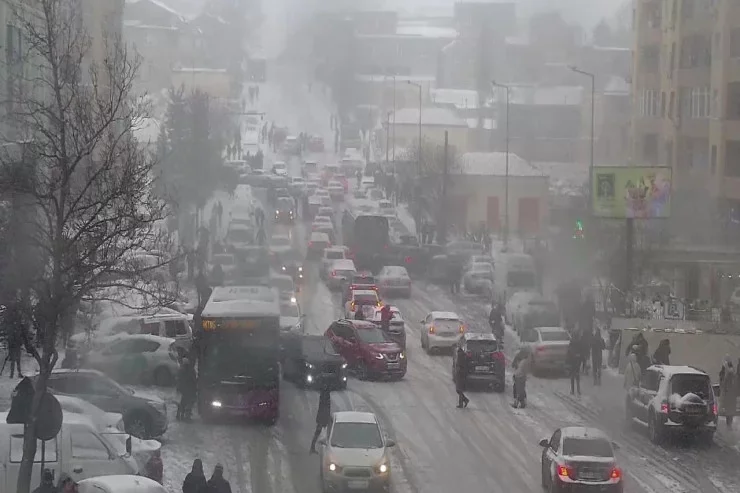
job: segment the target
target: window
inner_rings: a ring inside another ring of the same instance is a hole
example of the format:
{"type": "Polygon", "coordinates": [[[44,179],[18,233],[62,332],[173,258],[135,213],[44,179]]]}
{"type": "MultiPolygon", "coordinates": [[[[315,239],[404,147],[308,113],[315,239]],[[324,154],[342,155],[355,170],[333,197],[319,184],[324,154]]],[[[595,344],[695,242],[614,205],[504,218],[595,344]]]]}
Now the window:
{"type": "Polygon", "coordinates": [[[680,68],[687,69],[693,68],[708,67],[711,65],[711,37],[701,35],[685,36],[681,41],[680,60],[680,68]]]}
{"type": "Polygon", "coordinates": [[[724,175],[731,177],[740,177],[740,141],[726,140],[725,155],[725,164],[724,175]]]}
{"type": "Polygon", "coordinates": [[[645,371],[641,377],[640,382],[640,387],[648,391],[657,392],[659,386],[660,376],[659,372],[653,371],[645,371]]]}
{"type": "Polygon", "coordinates": [[[657,91],[653,89],[644,89],[642,92],[639,104],[640,104],[640,116],[657,116],[657,91]]]}
{"type": "Polygon", "coordinates": [[[556,452],[559,450],[561,437],[561,431],[557,429],[553,435],[550,440],[550,447],[556,452]]]}
{"type": "Polygon", "coordinates": [[[165,320],[165,336],[172,338],[176,337],[178,330],[178,325],[179,321],[175,320],[165,320]]]}
{"type": "Polygon", "coordinates": [[[740,82],[735,82],[727,84],[727,99],[725,117],[729,120],[740,120],[740,82]]]}
{"type": "Polygon", "coordinates": [[[606,439],[568,438],[563,439],[563,454],[570,456],[603,457],[613,457],[613,451],[611,445],[606,439]]]}
{"type": "Polygon", "coordinates": [[[646,46],[641,48],[641,54],[640,63],[642,70],[647,73],[658,73],[660,66],[660,59],[659,48],[655,46],[646,46]]]}
{"type": "Polygon", "coordinates": [[[684,20],[691,19],[695,14],[695,0],[682,0],[681,11],[681,18],[684,20]]]}
{"type": "Polygon", "coordinates": [[[134,342],[133,340],[124,340],[114,344],[110,347],[107,353],[112,354],[125,354],[130,352],[134,342]]]}
{"type": "Polygon", "coordinates": [[[72,457],[79,459],[108,460],[110,456],[109,450],[101,440],[91,432],[77,431],[71,434],[72,457]]]}
{"type": "Polygon", "coordinates": [[[181,320],[177,322],[176,327],[176,335],[181,336],[185,336],[189,335],[189,327],[188,322],[184,320],[181,320]]]}
{"type": "Polygon", "coordinates": [[[691,105],[690,118],[708,118],[711,113],[711,91],[709,87],[703,87],[699,88],[691,88],[691,105]]]}
{"type": "Polygon", "coordinates": [[[159,329],[160,331],[159,322],[151,322],[149,323],[142,323],[141,328],[141,333],[144,334],[155,335],[159,335],[159,329]]]}
{"type": "Polygon", "coordinates": [[[351,328],[343,324],[336,323],[332,328],[332,332],[338,337],[345,339],[354,339],[354,335],[351,328]]]}
{"type": "MultiPolygon", "coordinates": [[[[10,438],[10,461],[13,463],[20,463],[23,455],[23,434],[13,434],[10,438]]],[[[46,441],[44,459],[46,463],[52,463],[57,461],[57,442],[55,437],[53,440],[46,441]]],[[[38,440],[34,462],[41,463],[41,440],[38,440]]]]}
{"type": "Polygon", "coordinates": [[[665,118],[666,114],[666,93],[662,91],[661,95],[660,110],[660,116],[665,118]]]}
{"type": "Polygon", "coordinates": [[[160,344],[157,342],[149,340],[140,339],[138,340],[134,340],[129,348],[128,353],[133,354],[148,353],[153,352],[159,349],[160,344]]]}
{"type": "Polygon", "coordinates": [[[350,448],[377,449],[383,447],[383,442],[379,427],[374,423],[360,423],[340,422],[334,424],[331,435],[331,446],[338,448],[350,448]]]}
{"type": "Polygon", "coordinates": [[[730,56],[733,58],[740,58],[740,28],[733,28],[730,33],[730,56]]]}

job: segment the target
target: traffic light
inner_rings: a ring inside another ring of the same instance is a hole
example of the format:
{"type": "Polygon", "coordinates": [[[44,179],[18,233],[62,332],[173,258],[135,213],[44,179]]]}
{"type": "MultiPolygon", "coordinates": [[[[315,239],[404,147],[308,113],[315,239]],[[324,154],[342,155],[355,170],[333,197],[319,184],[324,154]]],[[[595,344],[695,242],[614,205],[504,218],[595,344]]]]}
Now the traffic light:
{"type": "Polygon", "coordinates": [[[584,233],[583,224],[582,222],[579,218],[576,222],[573,234],[573,239],[583,239],[584,237],[584,233]]]}

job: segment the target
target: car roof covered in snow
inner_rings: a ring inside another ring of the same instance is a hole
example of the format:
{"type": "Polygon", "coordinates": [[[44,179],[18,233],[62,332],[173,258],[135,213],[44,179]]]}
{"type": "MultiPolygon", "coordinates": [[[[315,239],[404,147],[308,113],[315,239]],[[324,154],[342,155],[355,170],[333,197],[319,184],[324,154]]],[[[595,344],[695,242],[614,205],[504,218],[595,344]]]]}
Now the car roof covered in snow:
{"type": "Polygon", "coordinates": [[[369,424],[367,423],[377,424],[377,419],[375,414],[369,412],[349,411],[340,411],[334,413],[334,419],[335,423],[362,423],[369,424]]]}
{"type": "Polygon", "coordinates": [[[431,313],[432,319],[437,320],[460,320],[460,318],[455,312],[447,311],[432,311],[431,313]]]}
{"type": "Polygon", "coordinates": [[[534,330],[536,330],[542,333],[559,333],[563,332],[568,333],[564,328],[560,327],[553,326],[551,327],[535,327],[534,330]]]}
{"type": "Polygon", "coordinates": [[[372,295],[377,296],[377,292],[374,290],[354,289],[356,290],[352,290],[352,294],[353,296],[372,295]]]}
{"type": "Polygon", "coordinates": [[[565,427],[561,428],[561,434],[563,438],[602,439],[609,440],[606,434],[600,430],[596,428],[575,426],[565,427]]]}
{"type": "Polygon", "coordinates": [[[490,333],[477,333],[467,332],[462,336],[466,340],[489,340],[496,341],[497,339],[494,334],[490,333]]]}
{"type": "Polygon", "coordinates": [[[134,475],[111,475],[107,476],[100,476],[84,479],[79,482],[80,493],[105,492],[109,491],[117,493],[166,493],[167,491],[161,484],[151,479],[142,476],[134,475]]]}
{"type": "Polygon", "coordinates": [[[250,316],[280,316],[279,298],[273,288],[266,286],[233,286],[225,287],[219,286],[214,289],[201,315],[203,317],[227,317],[250,316]]]}
{"type": "Polygon", "coordinates": [[[679,365],[652,365],[650,366],[659,369],[665,376],[669,378],[677,374],[685,374],[702,375],[706,375],[706,372],[700,369],[691,366],[679,365]]]}
{"type": "Polygon", "coordinates": [[[321,232],[317,231],[313,231],[311,234],[310,240],[314,242],[330,242],[328,234],[321,232]]]}
{"type": "Polygon", "coordinates": [[[356,270],[355,265],[353,260],[349,259],[337,259],[333,261],[332,266],[334,269],[341,270],[356,270]]]}
{"type": "MultiPolygon", "coordinates": [[[[63,423],[68,424],[74,424],[87,426],[95,428],[94,423],[90,417],[86,415],[74,412],[62,411],[63,415],[63,423]]],[[[9,411],[0,412],[0,421],[3,423],[7,423],[7,416],[9,411]]]]}

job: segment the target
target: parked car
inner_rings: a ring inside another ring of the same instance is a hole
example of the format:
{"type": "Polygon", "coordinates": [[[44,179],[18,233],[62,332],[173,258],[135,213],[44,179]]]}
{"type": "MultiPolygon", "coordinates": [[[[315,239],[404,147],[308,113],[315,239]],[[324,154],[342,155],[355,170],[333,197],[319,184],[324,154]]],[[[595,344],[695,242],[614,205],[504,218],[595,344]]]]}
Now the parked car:
{"type": "Polygon", "coordinates": [[[460,336],[465,333],[466,329],[464,324],[459,316],[455,312],[441,311],[432,311],[421,322],[421,346],[428,353],[438,350],[452,350],[455,346],[460,336]]]}
{"type": "Polygon", "coordinates": [[[472,263],[467,271],[464,272],[462,280],[463,288],[470,293],[481,293],[487,283],[493,283],[493,268],[491,264],[487,263],[472,263]]]}
{"type": "Polygon", "coordinates": [[[567,350],[571,338],[569,333],[564,329],[560,327],[535,327],[523,335],[522,342],[531,348],[532,360],[531,367],[532,373],[537,373],[542,370],[551,371],[565,371],[567,350]]]}
{"type": "Polygon", "coordinates": [[[398,344],[390,339],[387,334],[378,328],[372,322],[353,320],[339,320],[331,324],[325,334],[337,352],[344,357],[350,367],[356,371],[359,378],[364,379],[380,376],[384,376],[401,379],[406,374],[407,363],[404,351],[398,344]]]}
{"type": "Polygon", "coordinates": [[[347,259],[347,247],[343,246],[333,246],[335,247],[326,248],[323,252],[320,269],[319,273],[322,279],[326,279],[332,265],[336,260],[347,259]]]}
{"type": "Polygon", "coordinates": [[[378,287],[382,296],[393,294],[399,294],[406,298],[410,298],[411,294],[412,282],[410,277],[406,268],[401,266],[384,266],[376,276],[378,287]]]}
{"type": "Polygon", "coordinates": [[[352,278],[356,272],[355,263],[350,259],[340,259],[333,262],[328,271],[328,275],[326,276],[327,282],[327,286],[330,290],[335,291],[341,290],[347,280],[352,278]]]}
{"type": "Polygon", "coordinates": [[[625,405],[626,421],[640,425],[647,428],[650,440],[658,445],[669,435],[678,434],[697,438],[703,442],[710,444],[717,428],[718,414],[718,403],[713,390],[710,377],[703,371],[694,367],[682,366],[652,365],[643,372],[638,385],[628,388],[625,405]]]}
{"type": "Polygon", "coordinates": [[[333,180],[328,183],[328,189],[330,197],[334,200],[339,201],[343,200],[345,191],[342,183],[336,180],[333,180]]]}
{"type": "MultiPolygon", "coordinates": [[[[164,434],[168,426],[167,407],[164,401],[156,395],[123,387],[102,373],[94,370],[53,370],[48,381],[48,387],[52,393],[77,397],[85,400],[108,412],[116,412],[123,415],[126,432],[141,439],[155,438],[164,434]]],[[[33,380],[39,377],[33,376],[33,380]]]]}
{"type": "Polygon", "coordinates": [[[541,465],[541,484],[551,492],[579,491],[590,492],[623,493],[623,475],[614,453],[615,446],[599,429],[573,426],[556,430],[551,437],[543,438],[539,443],[542,448],[541,465]]]}
{"type": "Polygon", "coordinates": [[[344,359],[334,348],[330,340],[323,336],[311,335],[305,335],[292,332],[285,337],[284,348],[283,374],[286,379],[290,379],[301,386],[328,386],[335,389],[347,389],[347,379],[346,370],[348,365],[344,359]]]}
{"type": "Polygon", "coordinates": [[[331,247],[332,243],[328,235],[322,232],[312,231],[307,247],[307,259],[316,259],[321,258],[325,249],[331,247]]]}
{"type": "Polygon", "coordinates": [[[112,475],[108,476],[99,476],[85,479],[78,482],[76,493],[168,493],[168,490],[161,484],[155,481],[145,477],[134,475],[112,475]]]}
{"type": "MultiPolygon", "coordinates": [[[[398,308],[394,306],[390,306],[391,313],[392,317],[389,324],[388,331],[388,335],[390,339],[396,342],[405,350],[406,346],[406,341],[405,322],[398,308]]],[[[376,307],[368,320],[372,322],[381,329],[382,326],[381,307],[376,307]]]]}
{"type": "Polygon", "coordinates": [[[328,431],[329,435],[327,439],[322,439],[318,442],[321,447],[320,456],[320,477],[322,491],[344,491],[348,490],[379,491],[390,491],[391,455],[388,449],[395,446],[395,442],[384,437],[377,419],[373,413],[352,411],[334,412],[328,431]]]}
{"type": "Polygon", "coordinates": [[[288,170],[287,165],[285,162],[281,161],[277,161],[273,164],[272,171],[273,173],[278,176],[288,176],[288,170]]]}
{"type": "Polygon", "coordinates": [[[462,364],[467,370],[465,379],[467,384],[483,384],[503,393],[505,389],[505,381],[506,363],[502,345],[492,333],[464,333],[458,340],[453,354],[451,375],[454,382],[456,375],[457,364],[462,364]],[[464,358],[464,362],[459,362],[458,358],[464,358]]]}
{"type": "Polygon", "coordinates": [[[113,336],[97,338],[87,351],[82,355],[80,363],[82,367],[98,370],[120,382],[153,384],[160,386],[171,386],[175,383],[175,379],[178,371],[178,352],[174,339],[151,335],[141,334],[122,334],[113,336]]]}

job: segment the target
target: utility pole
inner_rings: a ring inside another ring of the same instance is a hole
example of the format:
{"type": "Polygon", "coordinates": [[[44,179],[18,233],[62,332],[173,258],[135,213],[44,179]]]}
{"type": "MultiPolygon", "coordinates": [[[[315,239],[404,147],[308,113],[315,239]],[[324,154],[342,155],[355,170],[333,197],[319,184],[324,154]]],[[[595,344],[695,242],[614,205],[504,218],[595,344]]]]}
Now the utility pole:
{"type": "Polygon", "coordinates": [[[437,243],[443,246],[446,242],[448,222],[447,217],[447,191],[449,171],[448,133],[447,129],[445,132],[444,145],[444,162],[442,182],[442,191],[440,216],[440,223],[437,235],[437,243]]]}
{"type": "Polygon", "coordinates": [[[390,116],[391,112],[387,112],[386,129],[386,159],[385,157],[386,165],[386,170],[388,169],[389,161],[390,144],[389,140],[390,132],[390,116]]]}
{"type": "Polygon", "coordinates": [[[491,81],[491,85],[504,89],[506,93],[505,117],[506,121],[505,134],[505,189],[505,201],[504,208],[505,212],[504,223],[504,236],[503,240],[504,244],[504,251],[508,251],[509,227],[510,227],[509,220],[509,168],[510,146],[510,117],[510,86],[491,81]]]}

